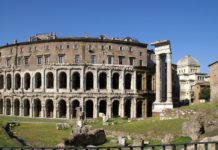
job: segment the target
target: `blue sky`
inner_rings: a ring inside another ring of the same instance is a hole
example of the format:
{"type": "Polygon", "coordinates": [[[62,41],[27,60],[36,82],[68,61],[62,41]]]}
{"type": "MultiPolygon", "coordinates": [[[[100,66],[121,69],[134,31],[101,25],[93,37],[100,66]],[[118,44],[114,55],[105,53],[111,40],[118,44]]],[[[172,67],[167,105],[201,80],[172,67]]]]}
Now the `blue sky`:
{"type": "Polygon", "coordinates": [[[150,43],[156,40],[167,39],[171,40],[173,55],[173,63],[177,63],[180,58],[187,54],[191,55],[200,61],[202,72],[209,72],[208,64],[218,60],[218,50],[217,46],[218,42],[218,0],[106,0],[34,0],[1,0],[0,5],[0,45],[4,45],[6,43],[11,43],[15,38],[19,41],[25,41],[33,34],[49,32],[54,32],[59,36],[83,36],[87,34],[90,36],[97,36],[101,34],[107,35],[109,37],[123,37],[130,36],[135,38],[144,43],[150,43]]]}

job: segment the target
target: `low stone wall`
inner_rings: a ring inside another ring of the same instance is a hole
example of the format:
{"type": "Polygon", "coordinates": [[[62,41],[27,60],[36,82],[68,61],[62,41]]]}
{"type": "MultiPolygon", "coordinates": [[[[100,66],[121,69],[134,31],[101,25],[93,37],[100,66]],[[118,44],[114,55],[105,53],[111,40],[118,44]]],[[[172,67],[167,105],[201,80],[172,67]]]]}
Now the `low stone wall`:
{"type": "Polygon", "coordinates": [[[160,120],[164,120],[177,119],[179,118],[184,119],[190,119],[194,116],[195,116],[197,112],[193,110],[188,110],[172,109],[167,109],[163,110],[160,114],[160,120]]]}

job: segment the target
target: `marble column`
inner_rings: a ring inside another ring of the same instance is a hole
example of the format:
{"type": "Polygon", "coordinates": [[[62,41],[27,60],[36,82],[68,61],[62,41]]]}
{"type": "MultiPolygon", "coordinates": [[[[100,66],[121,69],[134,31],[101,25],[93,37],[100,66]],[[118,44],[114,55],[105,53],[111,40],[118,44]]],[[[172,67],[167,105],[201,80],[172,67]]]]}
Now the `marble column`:
{"type": "Polygon", "coordinates": [[[172,103],[172,67],[171,60],[172,62],[171,57],[171,53],[167,53],[167,102],[172,103]]]}
{"type": "Polygon", "coordinates": [[[161,87],[160,72],[160,55],[156,55],[156,98],[155,102],[160,102],[161,100],[161,87]]]}

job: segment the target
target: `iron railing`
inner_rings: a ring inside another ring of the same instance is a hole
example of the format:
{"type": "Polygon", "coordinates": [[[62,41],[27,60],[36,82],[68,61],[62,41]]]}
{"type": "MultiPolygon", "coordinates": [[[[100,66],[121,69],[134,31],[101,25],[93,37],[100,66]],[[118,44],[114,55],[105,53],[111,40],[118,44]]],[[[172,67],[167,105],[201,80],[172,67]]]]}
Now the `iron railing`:
{"type": "Polygon", "coordinates": [[[0,147],[0,150],[39,150],[218,150],[218,141],[216,142],[197,142],[181,144],[168,144],[154,145],[150,145],[132,146],[123,146],[105,147],[94,147],[96,146],[90,147],[60,147],[62,148],[56,147],[0,147]]]}

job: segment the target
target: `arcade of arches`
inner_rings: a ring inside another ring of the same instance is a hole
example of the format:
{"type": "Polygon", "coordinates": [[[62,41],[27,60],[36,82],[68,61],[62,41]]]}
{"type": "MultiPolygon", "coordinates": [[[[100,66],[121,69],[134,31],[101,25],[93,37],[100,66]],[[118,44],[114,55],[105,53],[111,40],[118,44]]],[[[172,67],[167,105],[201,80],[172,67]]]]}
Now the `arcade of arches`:
{"type": "Polygon", "coordinates": [[[51,99],[47,99],[44,101],[38,98],[34,99],[25,98],[21,100],[17,98],[13,99],[9,98],[4,99],[6,100],[0,99],[0,115],[17,116],[35,117],[46,118],[76,118],[76,108],[80,106],[84,110],[86,118],[97,118],[99,113],[103,113],[111,117],[116,117],[121,116],[119,117],[137,118],[146,117],[146,113],[147,105],[145,101],[138,99],[132,98],[134,99],[128,98],[116,99],[108,101],[105,99],[98,99],[96,103],[96,99],[88,99],[82,102],[81,106],[81,100],[75,99],[69,101],[62,99],[57,102],[51,99]]]}
{"type": "Polygon", "coordinates": [[[96,118],[100,112],[104,113],[110,117],[119,117],[137,118],[146,117],[149,109],[153,108],[150,104],[151,101],[147,95],[151,93],[155,90],[153,74],[147,75],[147,72],[143,70],[138,71],[130,67],[115,68],[117,69],[107,68],[99,69],[99,65],[95,68],[86,68],[80,66],[77,68],[72,70],[66,67],[67,68],[61,67],[53,70],[47,69],[38,71],[18,72],[0,72],[0,115],[19,116],[49,118],[76,118],[76,107],[80,106],[84,110],[86,118],[96,118]],[[13,98],[11,94],[12,90],[14,94],[13,98]],[[144,93],[148,90],[146,97],[144,93]]]}

